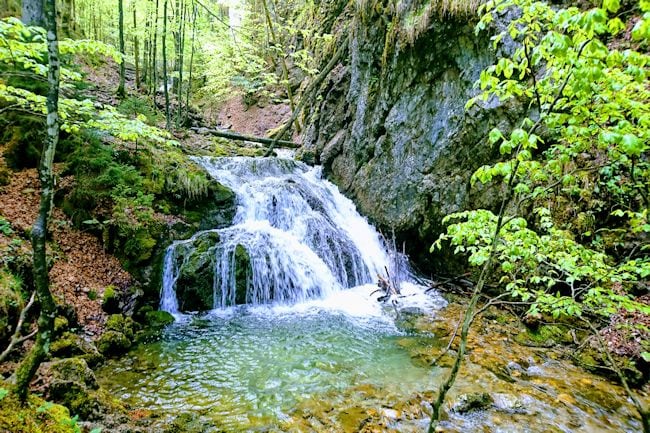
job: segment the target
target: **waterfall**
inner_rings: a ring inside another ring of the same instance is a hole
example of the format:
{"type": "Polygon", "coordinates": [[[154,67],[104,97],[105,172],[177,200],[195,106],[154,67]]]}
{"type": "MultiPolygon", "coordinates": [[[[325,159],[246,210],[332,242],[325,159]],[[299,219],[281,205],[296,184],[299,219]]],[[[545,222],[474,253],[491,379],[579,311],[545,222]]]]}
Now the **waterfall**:
{"type": "Polygon", "coordinates": [[[233,190],[237,197],[237,210],[232,226],[222,229],[199,232],[190,239],[173,243],[165,252],[161,309],[174,313],[180,309],[176,294],[183,269],[188,266],[190,254],[203,244],[201,263],[211,267],[213,308],[220,308],[238,304],[294,303],[323,296],[348,288],[375,282],[378,274],[384,274],[389,265],[389,255],[379,234],[357,211],[353,203],[339,192],[336,186],[321,177],[321,167],[311,167],[291,159],[234,157],[228,158],[194,158],[214,179],[233,190]]]}

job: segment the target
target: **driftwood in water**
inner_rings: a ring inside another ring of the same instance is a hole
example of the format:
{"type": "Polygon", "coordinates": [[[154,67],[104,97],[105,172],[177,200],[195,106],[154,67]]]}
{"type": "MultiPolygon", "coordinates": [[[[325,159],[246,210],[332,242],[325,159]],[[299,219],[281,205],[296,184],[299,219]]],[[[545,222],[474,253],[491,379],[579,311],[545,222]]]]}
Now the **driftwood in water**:
{"type": "Polygon", "coordinates": [[[295,143],[291,141],[281,140],[276,140],[271,138],[251,136],[209,128],[200,128],[192,127],[191,130],[200,134],[207,134],[228,139],[234,140],[255,142],[267,145],[276,144],[282,147],[297,148],[301,146],[299,143],[295,143]]]}

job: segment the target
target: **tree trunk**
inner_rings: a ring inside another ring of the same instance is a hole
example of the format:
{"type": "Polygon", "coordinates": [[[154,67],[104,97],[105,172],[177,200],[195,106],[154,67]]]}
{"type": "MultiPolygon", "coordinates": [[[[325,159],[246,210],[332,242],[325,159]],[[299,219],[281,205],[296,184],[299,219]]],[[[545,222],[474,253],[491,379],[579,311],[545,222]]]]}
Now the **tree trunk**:
{"type": "Polygon", "coordinates": [[[163,13],[163,23],[162,46],[163,74],[163,83],[165,102],[166,125],[166,129],[171,129],[170,105],[169,94],[167,63],[166,43],[167,33],[167,16],[168,0],[164,0],[163,13]]]}
{"type": "Polygon", "coordinates": [[[189,76],[187,90],[186,94],[185,115],[185,122],[187,122],[189,115],[189,106],[191,90],[192,85],[193,65],[195,49],[196,25],[198,10],[197,5],[193,3],[192,33],[191,47],[191,51],[189,69],[189,76]]]}
{"type": "Polygon", "coordinates": [[[180,128],[182,121],[182,109],[183,105],[182,103],[183,99],[182,88],[183,79],[184,59],[185,37],[185,24],[187,12],[187,6],[184,1],[181,1],[182,12],[180,16],[179,41],[179,55],[178,64],[179,68],[178,71],[179,77],[177,93],[177,102],[178,106],[176,124],[177,128],[180,128]]]}
{"type": "MultiPolygon", "coordinates": [[[[293,94],[289,80],[288,69],[284,55],[284,53],[279,55],[283,78],[284,82],[285,80],[287,94],[289,101],[291,111],[294,112],[296,108],[294,102],[293,94]]],[[[269,10],[267,4],[267,0],[262,0],[262,3],[271,39],[274,46],[277,47],[278,45],[269,10]]],[[[299,122],[296,122],[296,129],[299,134],[301,128],[299,122]]]]}
{"type": "Polygon", "coordinates": [[[122,55],[122,61],[120,64],[120,77],[119,86],[117,91],[117,95],[120,99],[125,97],[125,52],[124,29],[124,15],[123,0],[118,0],[118,12],[119,16],[118,20],[119,42],[119,48],[122,55]]]}
{"type": "Polygon", "coordinates": [[[42,0],[22,0],[22,22],[26,25],[35,26],[45,27],[44,1],[42,0]]]}
{"type": "Polygon", "coordinates": [[[153,84],[151,87],[153,94],[153,107],[156,108],[157,84],[158,77],[157,74],[157,33],[159,2],[159,0],[155,1],[154,23],[153,38],[152,61],[152,76],[153,84]]]}
{"type": "Polygon", "coordinates": [[[137,33],[137,10],[136,3],[134,0],[133,7],[133,22],[134,44],[135,70],[135,85],[136,89],[140,89],[140,74],[139,51],[139,39],[137,33]]]}
{"type": "Polygon", "coordinates": [[[40,305],[40,312],[38,320],[38,334],[33,347],[16,371],[16,382],[13,390],[21,401],[26,401],[29,385],[40,364],[47,356],[52,337],[53,325],[56,312],[56,306],[49,288],[49,277],[46,253],[47,228],[53,200],[54,188],[53,162],[59,135],[59,128],[58,107],[60,68],[56,20],[56,0],[45,0],[45,16],[47,28],[48,60],[48,90],[46,103],[47,109],[47,138],[42,153],[39,169],[39,177],[41,185],[41,194],[39,212],[33,226],[31,235],[33,251],[33,268],[34,282],[40,305]]]}

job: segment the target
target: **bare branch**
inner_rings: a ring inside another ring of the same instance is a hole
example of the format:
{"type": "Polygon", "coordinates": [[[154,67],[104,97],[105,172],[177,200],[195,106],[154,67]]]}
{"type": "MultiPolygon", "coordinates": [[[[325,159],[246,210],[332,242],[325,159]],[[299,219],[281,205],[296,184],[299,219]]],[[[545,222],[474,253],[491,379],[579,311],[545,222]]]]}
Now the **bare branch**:
{"type": "Polygon", "coordinates": [[[15,331],[11,338],[10,342],[7,348],[0,355],[0,363],[2,363],[13,349],[17,345],[33,337],[39,331],[37,330],[33,331],[29,334],[25,336],[20,337],[21,330],[29,310],[35,302],[35,298],[36,292],[32,292],[30,299],[26,306],[24,307],[19,316],[18,322],[16,326],[15,331]]]}

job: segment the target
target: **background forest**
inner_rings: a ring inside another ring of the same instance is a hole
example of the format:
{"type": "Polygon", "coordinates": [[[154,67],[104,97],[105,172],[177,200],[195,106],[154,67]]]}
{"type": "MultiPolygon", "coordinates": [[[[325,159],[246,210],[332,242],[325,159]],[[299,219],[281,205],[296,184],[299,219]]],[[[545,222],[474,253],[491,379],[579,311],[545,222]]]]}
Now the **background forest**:
{"type": "MultiPolygon", "coordinates": [[[[195,157],[273,156],[277,147],[297,148],[297,160],[323,166],[323,172],[384,233],[392,233],[392,258],[399,257],[397,244],[419,270],[418,283],[446,292],[459,311],[445,331],[415,320],[403,332],[439,332],[445,341],[434,348],[403,345],[428,368],[443,368],[435,390],[405,404],[404,419],[425,419],[428,432],[447,431],[450,416],[499,406],[499,402],[486,393],[452,394],[476,341],[476,322],[514,326],[518,335],[508,344],[564,350],[559,357],[619,384],[629,406],[622,417],[649,432],[648,385],[650,358],[650,221],[650,89],[648,85],[650,6],[648,1],[549,2],[526,0],[467,1],[441,0],[403,2],[267,0],[221,2],[205,0],[25,1],[0,1],[0,185],[3,195],[0,221],[0,341],[3,381],[0,385],[0,417],[11,431],[27,417],[30,431],[97,431],[95,423],[126,410],[97,384],[91,369],[144,343],[160,341],[174,317],[160,306],[167,247],[178,239],[195,242],[175,277],[192,289],[177,290],[182,311],[211,310],[216,304],[204,254],[221,235],[192,236],[199,232],[229,227],[242,201],[231,188],[213,180],[195,157]],[[27,393],[30,388],[65,406],[51,405],[27,393]]],[[[233,253],[231,273],[240,281],[233,304],[245,304],[252,259],[243,247],[233,253]]],[[[395,262],[375,277],[385,301],[401,297],[395,262]]],[[[358,430],[371,418],[380,429],[387,415],[367,410],[351,421],[358,430]]],[[[326,422],[306,409],[297,423],[326,422]]],[[[494,375],[518,381],[507,363],[494,375]]],[[[567,404],[562,392],[555,392],[555,403],[567,404]]]]}

